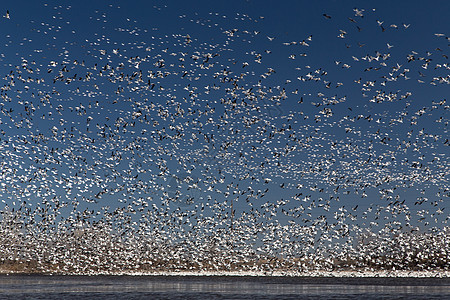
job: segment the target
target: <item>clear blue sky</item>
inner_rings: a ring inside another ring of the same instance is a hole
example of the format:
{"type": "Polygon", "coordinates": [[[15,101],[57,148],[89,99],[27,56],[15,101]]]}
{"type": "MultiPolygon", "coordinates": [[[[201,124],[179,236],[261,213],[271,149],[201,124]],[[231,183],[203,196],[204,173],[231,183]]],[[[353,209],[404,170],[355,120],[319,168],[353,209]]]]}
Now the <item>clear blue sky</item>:
{"type": "Polygon", "coordinates": [[[235,214],[261,208],[266,202],[279,205],[276,216],[280,221],[309,219],[313,221],[322,215],[333,220],[334,213],[344,210],[356,216],[359,223],[367,225],[374,220],[407,222],[409,210],[413,224],[443,227],[447,222],[449,210],[448,108],[449,80],[448,64],[449,24],[447,16],[449,1],[97,1],[74,1],[70,4],[53,1],[12,1],[0,5],[3,48],[0,59],[2,82],[0,151],[2,168],[0,196],[4,206],[17,207],[25,200],[30,207],[42,206],[45,201],[73,204],[79,202],[79,209],[109,207],[142,206],[142,201],[160,206],[164,199],[178,197],[171,206],[196,211],[201,205],[234,201],[235,214]],[[297,209],[298,217],[290,217],[282,212],[297,209]],[[176,176],[186,181],[177,183],[176,176]]]}

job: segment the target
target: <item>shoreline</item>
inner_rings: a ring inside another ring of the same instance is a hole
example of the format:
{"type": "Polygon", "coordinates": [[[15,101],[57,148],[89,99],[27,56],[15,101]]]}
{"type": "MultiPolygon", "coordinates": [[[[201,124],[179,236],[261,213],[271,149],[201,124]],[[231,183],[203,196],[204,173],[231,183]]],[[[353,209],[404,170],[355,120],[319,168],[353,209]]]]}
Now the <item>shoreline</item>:
{"type": "Polygon", "coordinates": [[[165,277],[253,277],[282,278],[282,277],[291,278],[297,277],[298,278],[450,278],[450,271],[435,270],[433,271],[407,271],[401,270],[397,271],[366,271],[362,270],[354,271],[317,271],[297,272],[291,271],[287,272],[279,271],[270,272],[228,271],[218,271],[214,272],[210,271],[196,272],[181,271],[177,272],[135,272],[131,271],[115,272],[99,271],[101,272],[64,272],[25,272],[5,270],[0,270],[0,276],[5,275],[30,275],[53,276],[122,276],[165,277]]]}

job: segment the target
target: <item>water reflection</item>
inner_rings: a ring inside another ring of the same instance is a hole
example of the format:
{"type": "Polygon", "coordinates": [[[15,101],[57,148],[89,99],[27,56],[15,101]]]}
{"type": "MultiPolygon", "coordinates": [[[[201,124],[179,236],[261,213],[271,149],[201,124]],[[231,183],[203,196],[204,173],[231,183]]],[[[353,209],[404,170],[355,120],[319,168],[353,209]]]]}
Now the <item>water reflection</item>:
{"type": "Polygon", "coordinates": [[[0,277],[0,294],[7,294],[83,293],[123,293],[127,292],[142,293],[182,293],[191,294],[218,293],[224,295],[307,295],[317,296],[324,295],[382,295],[386,294],[395,295],[446,295],[450,297],[450,279],[390,279],[383,281],[367,278],[363,280],[335,278],[322,279],[306,278],[261,278],[235,277],[231,278],[215,277],[181,277],[125,276],[121,277],[101,276],[90,277],[86,276],[4,276],[0,277]]]}

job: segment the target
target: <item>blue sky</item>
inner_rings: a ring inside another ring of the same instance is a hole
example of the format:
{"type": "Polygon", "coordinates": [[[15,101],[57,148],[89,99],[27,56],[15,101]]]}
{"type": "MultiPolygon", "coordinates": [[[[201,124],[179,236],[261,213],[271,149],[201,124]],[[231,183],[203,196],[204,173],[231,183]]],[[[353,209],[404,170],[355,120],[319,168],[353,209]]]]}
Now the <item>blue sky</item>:
{"type": "Polygon", "coordinates": [[[280,222],[309,220],[313,222],[324,215],[331,220],[337,211],[355,215],[358,224],[369,226],[370,221],[407,223],[443,227],[448,218],[448,69],[448,22],[445,14],[450,8],[448,1],[364,1],[150,1],[77,1],[72,3],[16,1],[1,5],[3,17],[0,23],[4,45],[0,59],[2,74],[1,152],[3,168],[1,197],[7,207],[19,207],[24,200],[30,208],[42,206],[45,201],[66,203],[68,212],[71,206],[93,209],[142,206],[142,201],[159,206],[167,201],[173,209],[197,210],[207,204],[232,202],[237,215],[272,204],[280,222]],[[295,217],[285,215],[287,210],[298,211],[295,217]]]}

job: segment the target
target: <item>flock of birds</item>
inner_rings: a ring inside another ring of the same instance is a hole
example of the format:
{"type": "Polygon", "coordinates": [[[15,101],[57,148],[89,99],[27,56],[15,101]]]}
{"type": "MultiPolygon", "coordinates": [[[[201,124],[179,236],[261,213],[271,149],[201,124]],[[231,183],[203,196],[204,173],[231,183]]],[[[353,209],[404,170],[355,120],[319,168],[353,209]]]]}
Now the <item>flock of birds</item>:
{"type": "MultiPolygon", "coordinates": [[[[32,21],[32,37],[18,38],[8,35],[5,49],[15,48],[21,55],[0,54],[3,66],[0,106],[0,192],[2,219],[0,223],[1,259],[4,264],[14,262],[41,270],[68,272],[141,269],[158,270],[259,270],[273,270],[291,268],[432,268],[449,266],[448,199],[450,195],[448,149],[448,104],[446,99],[420,94],[420,90],[443,91],[450,82],[447,52],[449,37],[440,33],[435,34],[435,45],[425,52],[394,53],[396,41],[388,42],[372,52],[362,41],[366,29],[379,26],[379,34],[410,30],[410,24],[392,24],[374,19],[375,11],[354,8],[342,29],[336,30],[335,38],[344,51],[340,58],[322,57],[332,63],[316,67],[313,47],[321,47],[320,37],[308,34],[292,41],[258,31],[258,26],[264,19],[241,14],[231,17],[212,12],[205,18],[180,15],[180,20],[214,37],[210,39],[197,32],[167,35],[152,29],[139,28],[133,20],[127,19],[127,26],[117,27],[111,23],[106,12],[96,11],[90,18],[101,32],[76,43],[67,38],[72,24],[64,20],[72,7],[55,6],[53,23],[32,21]],[[106,26],[113,26],[114,36],[103,35],[106,26]],[[228,18],[242,27],[233,29],[228,18]]],[[[17,22],[13,12],[6,11],[0,23],[17,22]]],[[[321,17],[325,27],[336,19],[325,12],[321,17]]]]}

